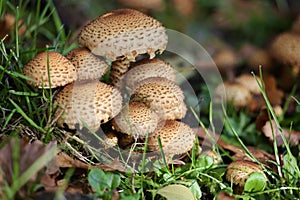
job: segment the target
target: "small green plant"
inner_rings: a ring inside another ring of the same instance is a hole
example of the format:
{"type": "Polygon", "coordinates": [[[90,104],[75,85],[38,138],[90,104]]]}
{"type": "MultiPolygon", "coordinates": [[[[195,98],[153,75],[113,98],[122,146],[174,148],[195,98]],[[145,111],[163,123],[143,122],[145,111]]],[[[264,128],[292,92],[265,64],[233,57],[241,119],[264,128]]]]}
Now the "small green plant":
{"type": "Polygon", "coordinates": [[[91,186],[96,193],[97,197],[99,197],[105,200],[110,200],[112,197],[117,187],[119,187],[121,180],[119,175],[114,173],[104,172],[103,170],[96,168],[90,171],[88,175],[88,181],[91,186]]]}

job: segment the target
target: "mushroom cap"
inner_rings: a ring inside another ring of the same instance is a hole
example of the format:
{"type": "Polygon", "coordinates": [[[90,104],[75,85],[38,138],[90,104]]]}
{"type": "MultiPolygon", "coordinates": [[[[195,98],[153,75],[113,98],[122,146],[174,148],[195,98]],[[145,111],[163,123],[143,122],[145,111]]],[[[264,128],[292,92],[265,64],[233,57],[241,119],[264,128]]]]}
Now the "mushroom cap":
{"type": "Polygon", "coordinates": [[[160,149],[158,143],[158,137],[160,138],[163,150],[166,155],[174,155],[186,153],[188,151],[192,148],[195,140],[195,135],[193,129],[192,129],[186,124],[185,123],[174,120],[167,120],[162,128],[154,132],[148,139],[148,149],[152,151],[157,151],[160,149]]]}
{"type": "Polygon", "coordinates": [[[66,56],[66,58],[70,60],[76,68],[77,74],[77,80],[98,79],[105,74],[108,68],[108,64],[104,61],[94,55],[86,48],[78,48],[71,50],[66,56]]]}
{"type": "Polygon", "coordinates": [[[248,61],[248,65],[252,68],[258,68],[258,66],[262,66],[264,70],[266,68],[271,68],[272,66],[272,60],[271,56],[268,51],[267,51],[263,49],[255,49],[253,53],[249,56],[248,61]]]}
{"type": "Polygon", "coordinates": [[[122,57],[126,57],[129,61],[135,61],[136,55],[148,53],[152,59],[158,49],[161,54],[165,50],[168,38],[165,29],[162,24],[153,18],[133,9],[119,9],[107,13],[90,22],[90,23],[83,28],[79,36],[79,44],[88,47],[94,54],[104,56],[112,61],[114,61],[122,57]]]}
{"type": "Polygon", "coordinates": [[[227,49],[222,50],[216,53],[213,57],[213,59],[217,67],[221,70],[225,70],[229,68],[234,68],[236,66],[237,62],[237,58],[235,54],[232,50],[227,48],[227,49]]]}
{"type": "Polygon", "coordinates": [[[120,88],[123,86],[123,77],[128,70],[130,66],[130,61],[128,59],[124,58],[120,60],[113,61],[111,65],[110,78],[112,84],[117,87],[120,88]]]}
{"type": "Polygon", "coordinates": [[[298,34],[286,32],[277,36],[271,45],[271,53],[275,59],[283,63],[284,64],[286,64],[299,67],[300,65],[300,59],[299,55],[300,47],[300,35],[298,34]]]}
{"type": "Polygon", "coordinates": [[[143,102],[149,105],[151,109],[155,110],[159,115],[162,120],[172,119],[182,119],[185,115],[187,110],[186,106],[184,102],[184,96],[182,91],[180,87],[175,84],[174,82],[162,77],[151,77],[146,79],[145,79],[136,84],[136,85],[131,92],[131,94],[134,94],[132,100],[139,102],[143,102]]]}
{"type": "Polygon", "coordinates": [[[78,124],[81,129],[84,121],[88,126],[94,130],[98,130],[101,124],[106,122],[117,115],[121,111],[122,107],[122,97],[119,91],[113,87],[97,80],[88,80],[86,81],[77,81],[68,85],[55,96],[55,103],[59,105],[54,115],[58,118],[57,122],[58,126],[63,127],[66,125],[69,129],[76,129],[75,125],[78,124]]]}
{"type": "Polygon", "coordinates": [[[251,161],[243,160],[237,160],[239,161],[235,161],[228,165],[226,170],[226,174],[225,176],[227,181],[231,182],[231,181],[236,185],[241,186],[239,187],[244,187],[245,184],[249,176],[254,172],[259,172],[265,175],[263,171],[259,165],[251,161]]]}
{"type": "Polygon", "coordinates": [[[32,79],[27,81],[28,84],[37,87],[42,88],[42,87],[46,88],[50,88],[48,76],[48,63],[49,65],[50,78],[51,84],[51,89],[59,86],[63,86],[76,80],[77,76],[75,66],[65,57],[59,53],[55,52],[43,52],[36,55],[32,60],[27,63],[23,69],[23,73],[27,76],[32,79]]]}
{"type": "Polygon", "coordinates": [[[238,83],[236,83],[224,82],[217,86],[214,93],[215,98],[213,99],[217,102],[221,102],[224,100],[227,102],[233,101],[232,102],[235,107],[243,107],[249,105],[252,100],[252,96],[249,90],[242,85],[238,83]],[[224,85],[224,89],[223,87],[224,85]]]}
{"type": "Polygon", "coordinates": [[[134,136],[134,137],[143,138],[154,131],[158,125],[159,119],[158,115],[152,110],[143,103],[137,102],[130,102],[127,106],[123,107],[122,111],[113,119],[113,124],[116,130],[123,133],[134,136]]]}
{"type": "MultiPolygon", "coordinates": [[[[261,91],[258,84],[253,76],[249,74],[243,74],[236,78],[236,82],[242,85],[249,90],[250,90],[251,93],[256,94],[261,94],[261,91]]],[[[256,77],[258,80],[260,83],[260,78],[258,77],[256,77]]]]}
{"type": "Polygon", "coordinates": [[[126,74],[126,79],[125,77],[126,85],[127,87],[132,88],[139,82],[147,78],[152,77],[164,77],[172,81],[175,81],[176,77],[176,72],[170,64],[162,60],[158,59],[144,59],[133,64],[132,67],[126,74]]]}

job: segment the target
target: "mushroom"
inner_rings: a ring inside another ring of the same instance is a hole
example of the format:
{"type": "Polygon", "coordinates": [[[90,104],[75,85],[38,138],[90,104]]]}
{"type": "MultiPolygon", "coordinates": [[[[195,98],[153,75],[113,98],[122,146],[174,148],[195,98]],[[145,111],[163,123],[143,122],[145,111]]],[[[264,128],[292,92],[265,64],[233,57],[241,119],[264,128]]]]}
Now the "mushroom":
{"type": "Polygon", "coordinates": [[[123,77],[128,70],[130,66],[130,61],[128,59],[124,58],[123,59],[114,61],[111,65],[110,78],[112,84],[118,88],[122,88],[123,86],[123,77]]]}
{"type": "Polygon", "coordinates": [[[154,132],[148,139],[148,149],[151,151],[159,151],[160,149],[158,142],[158,138],[160,138],[164,154],[168,157],[176,155],[185,153],[191,149],[192,149],[195,139],[195,135],[193,129],[192,129],[186,124],[185,123],[174,120],[167,120],[162,128],[154,132]]]}
{"type": "Polygon", "coordinates": [[[154,131],[157,127],[159,120],[159,118],[157,114],[143,103],[137,102],[130,102],[127,107],[126,105],[122,110],[113,120],[113,125],[117,131],[133,136],[135,138],[144,138],[149,134],[154,132],[154,131]]]}
{"type": "Polygon", "coordinates": [[[235,107],[237,108],[244,107],[248,105],[249,105],[252,100],[252,96],[249,90],[242,85],[238,83],[225,82],[220,84],[219,84],[215,90],[214,95],[215,99],[214,97],[215,102],[220,103],[223,101],[230,102],[232,102],[235,107]],[[225,87],[225,91],[224,89],[225,87]]]}
{"type": "Polygon", "coordinates": [[[298,34],[288,32],[284,32],[276,37],[274,41],[272,42],[270,51],[274,58],[280,62],[284,64],[292,66],[295,73],[298,73],[300,69],[300,60],[299,56],[300,46],[300,35],[298,34]]]}
{"type": "MultiPolygon", "coordinates": [[[[13,34],[13,33],[15,29],[16,17],[13,15],[9,13],[7,13],[3,15],[3,19],[1,20],[0,21],[0,39],[1,39],[7,35],[9,36],[9,35],[13,34]]],[[[22,20],[18,20],[18,35],[21,36],[25,33],[27,27],[26,26],[23,22],[22,20]]]]}
{"type": "Polygon", "coordinates": [[[259,165],[251,161],[243,160],[237,160],[228,165],[226,169],[226,174],[225,176],[227,181],[231,182],[234,184],[236,193],[242,193],[243,191],[243,189],[248,178],[251,174],[255,172],[259,172],[265,176],[266,179],[266,177],[263,171],[259,165]]]}
{"type": "Polygon", "coordinates": [[[88,47],[94,54],[106,57],[112,61],[125,57],[130,61],[135,61],[135,57],[141,54],[149,53],[151,59],[155,56],[155,52],[158,51],[161,53],[165,50],[168,38],[165,29],[162,24],[153,18],[133,9],[119,9],[107,13],[90,22],[90,23],[83,28],[79,36],[79,44],[88,47]]]}
{"type": "Polygon", "coordinates": [[[164,77],[172,81],[175,81],[176,76],[176,72],[170,64],[162,60],[158,59],[144,59],[132,64],[132,69],[127,72],[126,75],[125,82],[126,80],[126,86],[130,88],[132,88],[139,82],[147,78],[152,77],[164,77]]]}
{"type": "Polygon", "coordinates": [[[247,62],[250,68],[254,69],[258,69],[259,66],[262,66],[263,69],[270,70],[268,69],[272,68],[273,63],[272,62],[272,58],[268,51],[267,51],[263,49],[254,49],[253,53],[251,54],[247,60],[247,62]]]}
{"type": "MultiPolygon", "coordinates": [[[[261,90],[257,82],[256,81],[256,80],[252,75],[248,74],[245,74],[241,75],[235,79],[236,82],[242,85],[249,90],[252,94],[256,95],[260,95],[261,94],[261,90]]],[[[260,78],[258,77],[256,77],[259,82],[260,82],[260,78]]]]}
{"type": "Polygon", "coordinates": [[[100,124],[104,123],[108,121],[114,117],[121,111],[122,105],[122,97],[119,91],[113,87],[97,80],[87,80],[85,81],[77,81],[68,85],[56,95],[55,99],[55,103],[58,107],[55,113],[55,118],[57,118],[57,123],[59,127],[66,127],[70,129],[76,129],[76,124],[79,124],[79,128],[82,128],[85,122],[90,128],[96,131],[100,128],[100,124]]]}
{"type": "Polygon", "coordinates": [[[66,58],[70,60],[76,68],[77,74],[77,80],[97,79],[104,75],[108,68],[108,64],[104,61],[94,55],[86,48],[78,48],[71,50],[66,56],[66,58]]]}
{"type": "Polygon", "coordinates": [[[23,73],[27,76],[32,79],[27,81],[28,84],[37,87],[42,88],[54,88],[59,86],[63,86],[76,80],[77,76],[76,74],[76,70],[73,64],[65,57],[59,53],[55,52],[42,52],[37,55],[30,61],[26,65],[23,69],[23,73]],[[49,68],[49,74],[47,73],[49,68]]]}
{"type": "Polygon", "coordinates": [[[143,102],[149,105],[151,109],[156,110],[162,120],[172,119],[180,119],[184,118],[187,110],[186,106],[184,102],[184,96],[182,90],[175,83],[171,81],[166,78],[160,77],[151,77],[141,81],[137,84],[135,86],[131,92],[131,96],[133,94],[132,101],[143,102]]]}
{"type": "Polygon", "coordinates": [[[221,73],[225,73],[230,81],[233,81],[234,79],[234,74],[233,70],[236,66],[238,62],[237,59],[235,52],[229,48],[225,48],[227,49],[223,49],[216,53],[213,57],[213,59],[216,65],[217,66],[221,73]]]}

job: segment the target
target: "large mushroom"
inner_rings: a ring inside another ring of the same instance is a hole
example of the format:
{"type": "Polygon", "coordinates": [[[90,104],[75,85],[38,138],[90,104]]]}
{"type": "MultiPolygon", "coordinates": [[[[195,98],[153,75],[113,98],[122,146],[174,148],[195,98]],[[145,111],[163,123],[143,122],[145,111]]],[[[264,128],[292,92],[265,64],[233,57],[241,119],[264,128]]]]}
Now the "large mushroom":
{"type": "Polygon", "coordinates": [[[139,82],[147,78],[154,77],[163,77],[168,79],[172,81],[175,81],[176,77],[176,72],[172,66],[168,63],[162,60],[158,59],[144,59],[132,64],[131,68],[126,74],[125,80],[126,82],[126,86],[130,88],[132,88],[139,82]]]}
{"type": "Polygon", "coordinates": [[[131,61],[135,61],[136,55],[148,53],[152,59],[155,55],[155,51],[159,51],[161,53],[165,50],[167,43],[167,36],[166,31],[162,24],[153,18],[133,9],[119,9],[107,13],[90,22],[90,23],[83,28],[79,36],[79,44],[88,47],[94,54],[106,57],[112,61],[114,61],[124,57],[131,61]]]}
{"type": "Polygon", "coordinates": [[[79,128],[82,128],[85,124],[91,128],[96,131],[101,126],[99,125],[108,121],[114,117],[121,111],[122,105],[122,97],[119,91],[113,87],[97,80],[88,80],[86,81],[77,81],[73,83],[68,85],[56,95],[55,99],[55,103],[58,107],[55,113],[55,118],[58,118],[57,122],[58,126],[67,128],[72,129],[76,129],[76,124],[79,124],[79,128]]]}
{"type": "Polygon", "coordinates": [[[133,136],[135,138],[143,138],[149,135],[155,131],[159,122],[159,118],[155,111],[150,109],[150,108],[143,103],[137,102],[130,102],[127,107],[126,105],[119,114],[113,120],[113,124],[117,131],[133,136]]]}
{"type": "Polygon", "coordinates": [[[184,96],[182,91],[180,87],[173,82],[166,78],[160,77],[151,77],[141,81],[137,84],[135,86],[131,92],[133,102],[134,101],[143,102],[149,105],[151,109],[156,110],[162,120],[169,120],[180,119],[184,118],[187,110],[186,106],[184,102],[184,96]]]}
{"type": "Polygon", "coordinates": [[[192,149],[195,139],[195,135],[193,129],[192,129],[186,124],[185,123],[174,120],[167,120],[162,128],[154,132],[148,139],[148,149],[152,151],[159,151],[160,149],[158,141],[158,138],[160,138],[164,154],[168,157],[176,155],[185,153],[191,149],[192,149]]]}
{"type": "Polygon", "coordinates": [[[32,60],[27,63],[23,69],[23,73],[31,79],[26,82],[30,85],[41,88],[55,88],[61,86],[63,86],[76,80],[77,76],[76,74],[76,70],[73,64],[65,57],[61,54],[56,52],[43,52],[36,55],[32,60]]]}
{"type": "Polygon", "coordinates": [[[104,61],[91,53],[87,48],[78,48],[71,50],[66,56],[66,58],[70,60],[74,65],[76,67],[77,75],[77,80],[78,80],[99,79],[102,75],[103,76],[108,69],[108,64],[104,61]]]}

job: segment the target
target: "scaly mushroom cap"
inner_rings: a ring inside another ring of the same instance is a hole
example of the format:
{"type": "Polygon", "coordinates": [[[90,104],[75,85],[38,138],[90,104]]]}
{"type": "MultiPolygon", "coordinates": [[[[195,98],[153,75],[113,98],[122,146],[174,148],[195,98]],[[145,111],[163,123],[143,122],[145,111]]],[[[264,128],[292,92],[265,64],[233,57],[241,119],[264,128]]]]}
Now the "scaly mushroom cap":
{"type": "Polygon", "coordinates": [[[123,59],[114,61],[111,65],[110,78],[112,84],[118,88],[121,88],[123,85],[123,77],[128,70],[130,66],[130,61],[128,59],[124,58],[123,59]]]}
{"type": "Polygon", "coordinates": [[[148,53],[152,59],[158,49],[161,54],[165,50],[167,43],[167,36],[165,28],[163,27],[161,23],[151,17],[144,14],[138,11],[130,9],[118,9],[105,14],[92,21],[86,26],[82,30],[79,36],[79,44],[88,47],[94,54],[106,57],[112,61],[114,61],[122,57],[126,57],[129,61],[135,61],[135,57],[141,54],[148,53]]]}
{"type": "Polygon", "coordinates": [[[221,100],[225,100],[227,102],[232,102],[235,107],[243,107],[249,105],[252,100],[252,96],[249,90],[242,85],[238,83],[235,83],[225,82],[221,84],[215,89],[214,97],[215,96],[214,100],[219,103],[223,101],[221,100]],[[223,87],[224,85],[224,89],[223,87]]]}
{"type": "Polygon", "coordinates": [[[59,53],[55,52],[42,52],[37,55],[30,61],[27,64],[23,69],[23,73],[27,76],[32,79],[27,81],[28,84],[37,87],[42,88],[42,87],[46,88],[50,88],[48,76],[48,65],[49,67],[49,72],[50,76],[51,88],[54,88],[59,86],[63,86],[76,80],[77,76],[75,66],[65,57],[59,53]]]}
{"type": "Polygon", "coordinates": [[[249,176],[254,172],[259,172],[265,175],[260,166],[257,164],[251,161],[243,160],[237,160],[239,161],[235,161],[228,165],[226,171],[226,180],[230,182],[232,181],[235,185],[237,185],[243,188],[249,176]]]}
{"type": "MultiPolygon", "coordinates": [[[[261,91],[258,84],[253,76],[249,74],[243,74],[236,78],[236,82],[242,85],[246,88],[252,93],[257,95],[262,93],[261,92],[261,91]]],[[[260,79],[259,77],[255,77],[258,79],[258,80],[260,84],[260,79]]]]}
{"type": "Polygon", "coordinates": [[[184,96],[182,91],[179,86],[178,86],[173,82],[165,78],[161,77],[152,77],[143,80],[137,84],[132,90],[131,95],[133,94],[133,101],[142,102],[149,104],[150,108],[154,110],[159,114],[160,118],[164,120],[171,119],[182,119],[185,115],[187,110],[186,106],[184,102],[184,96]]]}
{"type": "Polygon", "coordinates": [[[300,47],[300,35],[298,34],[293,33],[285,32],[276,37],[271,46],[271,53],[275,59],[276,59],[284,64],[293,65],[291,66],[300,68],[300,59],[299,55],[300,47]]]}
{"type": "Polygon", "coordinates": [[[190,150],[193,146],[195,139],[194,131],[186,124],[185,123],[173,120],[167,120],[162,128],[154,132],[148,139],[148,149],[152,151],[157,151],[159,150],[158,137],[160,138],[163,150],[166,155],[174,155],[181,154],[185,153],[190,150]]]}
{"type": "Polygon", "coordinates": [[[147,78],[152,77],[164,77],[172,81],[175,81],[176,77],[176,72],[170,64],[162,60],[158,59],[144,59],[142,60],[132,64],[132,69],[130,70],[126,73],[126,79],[125,77],[127,87],[132,88],[139,82],[147,78]]]}
{"type": "Polygon", "coordinates": [[[108,68],[108,64],[104,61],[92,54],[88,49],[84,48],[78,48],[71,50],[66,56],[66,58],[70,60],[76,68],[77,74],[77,80],[97,79],[104,75],[108,68]]]}
{"type": "Polygon", "coordinates": [[[115,116],[121,111],[122,105],[122,97],[119,91],[111,86],[101,82],[97,80],[90,80],[86,81],[77,81],[73,83],[68,85],[56,95],[55,99],[55,103],[58,104],[58,108],[55,113],[55,117],[58,117],[57,123],[61,128],[66,126],[70,129],[76,129],[75,125],[79,124],[81,129],[83,126],[83,121],[90,127],[95,130],[99,129],[101,123],[105,123],[115,116]]]}
{"type": "Polygon", "coordinates": [[[123,133],[139,138],[144,138],[155,130],[158,124],[159,120],[159,118],[157,114],[143,103],[136,102],[132,102],[127,106],[125,106],[119,114],[113,120],[113,124],[116,130],[123,133]]]}

